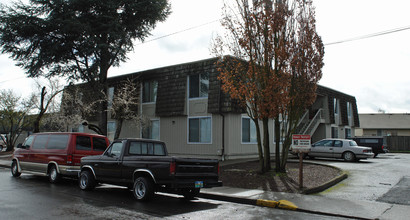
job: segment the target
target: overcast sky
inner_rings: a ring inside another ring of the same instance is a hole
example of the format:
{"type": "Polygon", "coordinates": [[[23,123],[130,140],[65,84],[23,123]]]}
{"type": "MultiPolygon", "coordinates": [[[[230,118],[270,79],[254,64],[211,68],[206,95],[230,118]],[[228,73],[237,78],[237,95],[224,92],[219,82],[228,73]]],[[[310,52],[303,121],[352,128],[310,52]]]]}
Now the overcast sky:
{"type": "MultiPolygon", "coordinates": [[[[380,109],[390,113],[410,113],[410,1],[406,0],[313,0],[316,10],[317,30],[325,45],[325,52],[323,76],[319,84],[356,97],[359,113],[374,113],[380,109]],[[386,31],[399,30],[401,27],[405,30],[373,37],[366,37],[360,40],[346,41],[358,37],[378,35],[386,31]],[[335,42],[343,42],[336,44],[331,44],[335,42]]],[[[135,52],[129,54],[129,60],[118,68],[110,68],[109,76],[124,74],[160,67],[211,58],[210,50],[211,40],[220,30],[220,24],[217,20],[221,18],[222,0],[171,0],[173,12],[165,22],[159,24],[145,43],[135,42],[135,52]]],[[[0,89],[12,89],[22,95],[28,95],[32,89],[33,80],[25,78],[24,72],[13,64],[16,64],[7,55],[0,55],[0,89]]],[[[11,0],[0,0],[4,4],[11,0]]]]}

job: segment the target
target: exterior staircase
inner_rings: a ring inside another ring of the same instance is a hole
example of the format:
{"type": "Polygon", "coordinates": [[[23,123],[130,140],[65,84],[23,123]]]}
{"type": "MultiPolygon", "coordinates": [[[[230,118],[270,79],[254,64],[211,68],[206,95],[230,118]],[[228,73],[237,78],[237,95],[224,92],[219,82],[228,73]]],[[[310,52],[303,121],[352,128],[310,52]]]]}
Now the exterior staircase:
{"type": "Polygon", "coordinates": [[[315,115],[312,119],[309,119],[309,111],[306,111],[299,121],[298,125],[296,129],[296,134],[307,134],[312,136],[320,124],[324,122],[323,109],[319,109],[315,115]]]}

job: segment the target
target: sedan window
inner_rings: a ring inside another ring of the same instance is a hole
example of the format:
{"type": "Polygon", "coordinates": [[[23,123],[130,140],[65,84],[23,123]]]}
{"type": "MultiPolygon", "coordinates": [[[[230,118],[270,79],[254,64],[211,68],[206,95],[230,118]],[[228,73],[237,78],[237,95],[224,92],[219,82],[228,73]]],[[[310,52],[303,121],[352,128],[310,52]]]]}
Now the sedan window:
{"type": "Polygon", "coordinates": [[[337,147],[342,147],[343,146],[343,142],[339,140],[337,140],[334,142],[334,146],[337,147]]]}
{"type": "Polygon", "coordinates": [[[352,146],[358,146],[356,142],[354,141],[349,141],[349,145],[352,146]]]}
{"type": "Polygon", "coordinates": [[[314,145],[317,146],[324,146],[329,147],[333,146],[333,140],[325,140],[318,142],[314,145]]]}

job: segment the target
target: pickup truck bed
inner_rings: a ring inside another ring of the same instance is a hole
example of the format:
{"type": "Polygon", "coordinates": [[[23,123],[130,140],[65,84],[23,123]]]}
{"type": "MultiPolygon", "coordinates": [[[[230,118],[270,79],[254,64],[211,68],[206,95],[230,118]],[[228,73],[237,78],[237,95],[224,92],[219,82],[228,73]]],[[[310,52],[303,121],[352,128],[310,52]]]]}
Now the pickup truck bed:
{"type": "Polygon", "coordinates": [[[84,190],[93,189],[97,183],[107,183],[126,186],[132,189],[137,200],[149,200],[155,192],[164,192],[180,194],[186,198],[191,199],[199,194],[201,188],[208,188],[222,186],[222,182],[218,180],[219,168],[218,160],[206,159],[182,158],[168,156],[165,143],[158,141],[139,139],[122,139],[113,142],[102,155],[95,156],[83,157],[81,161],[81,169],[79,181],[80,188],[84,190]]]}

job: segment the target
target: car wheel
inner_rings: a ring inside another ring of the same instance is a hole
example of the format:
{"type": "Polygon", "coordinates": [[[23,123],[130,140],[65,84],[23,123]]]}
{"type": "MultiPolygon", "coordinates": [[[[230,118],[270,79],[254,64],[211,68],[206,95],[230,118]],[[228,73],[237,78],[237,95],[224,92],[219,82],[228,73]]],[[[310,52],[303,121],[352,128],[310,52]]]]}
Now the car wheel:
{"type": "Polygon", "coordinates": [[[190,200],[191,200],[198,196],[200,192],[200,188],[195,188],[191,189],[186,189],[183,191],[183,195],[185,199],[190,200]]]}
{"type": "Polygon", "coordinates": [[[354,153],[353,153],[349,151],[345,152],[343,154],[343,159],[346,161],[351,162],[355,161],[355,157],[354,153]]]}
{"type": "Polygon", "coordinates": [[[92,173],[88,170],[85,170],[80,173],[79,183],[79,187],[83,190],[91,190],[96,186],[96,182],[94,177],[92,173]]]}
{"type": "Polygon", "coordinates": [[[154,194],[154,185],[151,179],[144,177],[139,177],[135,180],[134,184],[133,193],[135,198],[139,201],[146,201],[150,199],[151,199],[154,194]]]}
{"type": "Polygon", "coordinates": [[[18,170],[18,166],[16,161],[14,159],[11,166],[11,172],[14,178],[15,177],[19,177],[21,174],[18,170]]]}
{"type": "Polygon", "coordinates": [[[59,181],[61,177],[57,170],[56,166],[54,165],[52,165],[49,169],[49,179],[50,183],[55,183],[59,182],[59,181]]]}

